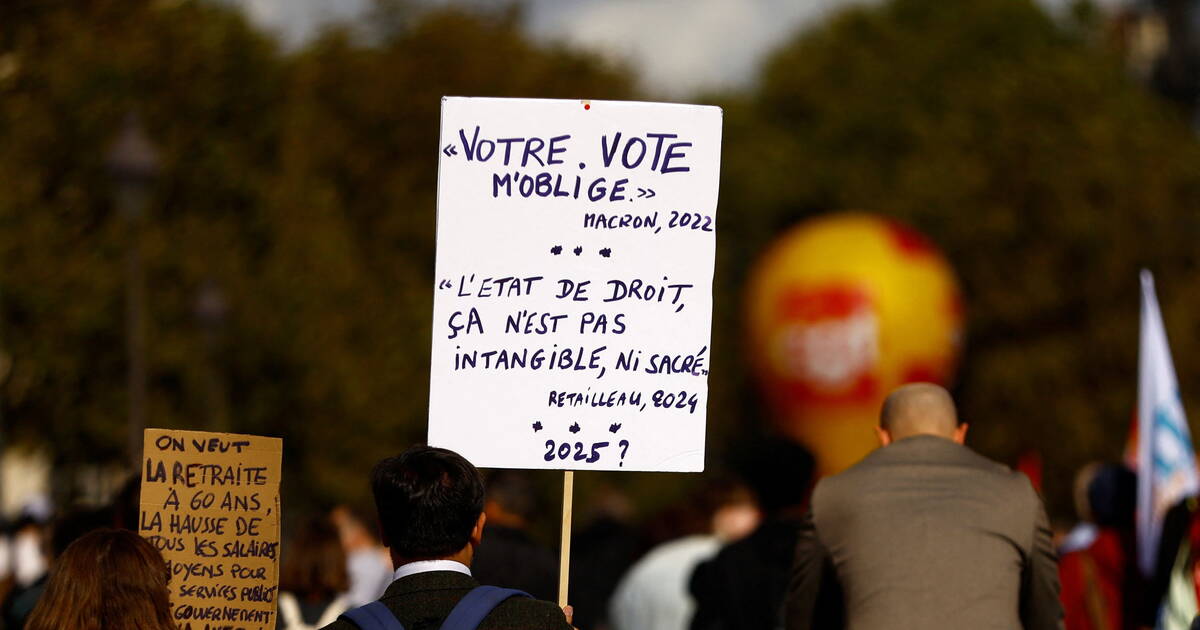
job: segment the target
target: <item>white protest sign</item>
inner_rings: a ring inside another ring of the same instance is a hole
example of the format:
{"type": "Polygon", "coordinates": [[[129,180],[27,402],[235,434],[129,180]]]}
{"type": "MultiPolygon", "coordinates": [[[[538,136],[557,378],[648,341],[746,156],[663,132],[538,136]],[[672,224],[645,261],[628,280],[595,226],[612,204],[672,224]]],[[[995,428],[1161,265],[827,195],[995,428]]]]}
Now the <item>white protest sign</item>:
{"type": "Polygon", "coordinates": [[[429,430],[428,443],[456,450],[480,467],[694,472],[703,470],[722,113],[717,107],[651,103],[447,97],[442,105],[429,430]]]}

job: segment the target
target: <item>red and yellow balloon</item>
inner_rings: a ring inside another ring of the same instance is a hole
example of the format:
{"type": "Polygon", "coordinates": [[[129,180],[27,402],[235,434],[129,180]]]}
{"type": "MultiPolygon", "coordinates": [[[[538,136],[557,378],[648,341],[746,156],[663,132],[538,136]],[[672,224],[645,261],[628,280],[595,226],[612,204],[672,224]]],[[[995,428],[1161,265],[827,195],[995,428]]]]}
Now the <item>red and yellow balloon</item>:
{"type": "Polygon", "coordinates": [[[748,317],[751,357],[780,430],[813,450],[822,474],[831,474],[850,466],[878,445],[874,432],[882,399],[897,385],[919,381],[947,384],[951,380],[961,343],[963,317],[959,287],[947,260],[923,235],[891,219],[864,213],[843,213],[815,219],[796,226],[775,241],[754,267],[748,286],[748,317]]]}

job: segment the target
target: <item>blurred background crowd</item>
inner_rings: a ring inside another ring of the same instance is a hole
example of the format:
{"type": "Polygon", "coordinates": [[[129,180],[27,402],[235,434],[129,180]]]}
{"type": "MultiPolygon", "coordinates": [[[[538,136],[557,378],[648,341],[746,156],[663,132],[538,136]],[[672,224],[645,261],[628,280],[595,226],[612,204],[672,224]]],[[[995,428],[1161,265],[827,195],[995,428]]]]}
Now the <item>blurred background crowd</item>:
{"type": "MultiPolygon", "coordinates": [[[[755,500],[766,520],[777,505],[757,493],[740,454],[771,433],[802,442],[814,453],[779,457],[829,473],[862,455],[882,394],[904,380],[937,380],[952,388],[976,450],[1031,474],[1061,532],[1090,517],[1075,509],[1075,474],[1091,461],[1121,461],[1136,397],[1138,268],[1154,270],[1185,409],[1200,401],[1200,212],[1200,6],[1192,0],[820,2],[801,12],[767,1],[518,3],[418,0],[274,3],[267,0],[16,0],[0,3],[0,512],[11,534],[0,548],[0,572],[20,588],[35,583],[46,567],[50,520],[82,512],[117,521],[145,426],[240,432],[284,437],[285,538],[319,533],[309,518],[332,513],[355,581],[378,570],[366,476],[369,464],[425,438],[439,113],[442,95],[659,100],[717,104],[725,111],[705,475],[587,473],[578,476],[576,562],[598,581],[594,595],[572,593],[581,629],[603,628],[627,568],[655,544],[689,535],[668,566],[714,552],[717,542],[753,529],[740,507],[755,500]]],[[[492,537],[514,548],[554,548],[558,475],[533,471],[496,484],[492,537]]],[[[523,551],[530,577],[554,556],[523,551]]]]}

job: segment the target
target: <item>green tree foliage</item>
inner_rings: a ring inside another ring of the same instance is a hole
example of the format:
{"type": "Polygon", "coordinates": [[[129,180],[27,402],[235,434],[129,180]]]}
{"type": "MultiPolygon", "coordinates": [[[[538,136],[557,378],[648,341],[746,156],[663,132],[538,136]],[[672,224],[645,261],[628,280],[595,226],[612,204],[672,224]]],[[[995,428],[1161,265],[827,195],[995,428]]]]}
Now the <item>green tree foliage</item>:
{"type": "Polygon", "coordinates": [[[344,32],[331,32],[298,54],[285,55],[233,10],[209,4],[111,1],[11,4],[0,17],[0,160],[0,293],[4,347],[15,359],[1,402],[14,434],[52,444],[60,462],[121,460],[127,418],[124,254],[131,239],[140,238],[146,254],[151,426],[222,429],[285,436],[288,485],[299,500],[363,499],[366,465],[425,435],[440,96],[448,94],[607,98],[628,97],[630,83],[624,74],[583,55],[530,43],[519,31],[515,14],[476,15],[446,9],[410,16],[369,46],[344,32]],[[115,208],[103,157],[127,111],[137,109],[163,154],[163,171],[141,231],[131,229],[115,208]],[[216,290],[228,308],[218,321],[197,312],[202,294],[216,290]]]}
{"type": "MultiPolygon", "coordinates": [[[[1200,238],[1200,149],[1191,130],[1168,107],[1156,102],[1122,73],[1120,61],[1093,43],[1098,39],[1088,28],[1055,23],[1030,2],[1006,0],[896,0],[883,6],[850,10],[798,37],[771,56],[756,93],[728,104],[722,190],[718,290],[729,296],[739,291],[749,264],[779,230],[808,216],[841,209],[867,209],[902,219],[926,233],[945,250],[962,279],[969,318],[964,359],[957,388],[964,418],[973,424],[971,441],[989,455],[1011,462],[1026,449],[1039,449],[1046,460],[1047,489],[1059,514],[1069,514],[1072,471],[1088,459],[1120,457],[1135,400],[1139,267],[1155,271],[1187,409],[1200,415],[1200,361],[1197,357],[1197,243],[1200,238]]],[[[737,352],[737,338],[726,337],[722,347],[737,352]]]]}
{"type": "MultiPolygon", "coordinates": [[[[23,0],[0,4],[0,332],[15,363],[0,393],[8,433],[53,444],[62,463],[122,459],[126,412],[123,260],[131,239],[141,239],[146,258],[151,425],[285,435],[288,503],[364,497],[363,472],[375,459],[425,435],[439,109],[441,95],[629,98],[630,77],[582,54],[529,42],[512,12],[416,11],[404,0],[382,0],[369,29],[331,31],[299,51],[287,54],[225,6],[193,1],[23,0]],[[135,108],[163,153],[163,172],[140,230],[121,218],[102,159],[124,116],[135,108]],[[228,309],[202,317],[197,302],[217,291],[228,309]]],[[[810,215],[840,209],[874,210],[909,222],[941,244],[962,276],[970,318],[959,392],[976,446],[1009,462],[1027,447],[1043,450],[1054,507],[1066,513],[1070,473],[1086,459],[1118,457],[1135,396],[1138,267],[1155,270],[1187,408],[1200,415],[1197,243],[1200,232],[1200,151],[1188,126],[1130,82],[1089,26],[1056,24],[1026,0],[896,0],[886,5],[850,10],[799,35],[769,58],[756,89],[726,100],[710,431],[714,465],[722,445],[754,417],[756,395],[741,350],[739,297],[749,265],[778,231],[810,215]]],[[[643,488],[663,488],[662,475],[625,475],[643,488]]]]}
{"type": "Polygon", "coordinates": [[[231,278],[227,290],[236,295],[232,271],[245,269],[253,254],[246,235],[255,235],[267,191],[263,177],[275,164],[284,75],[274,45],[228,11],[190,2],[168,10],[129,2],[33,3],[7,4],[0,26],[8,72],[0,81],[0,166],[6,184],[0,192],[0,260],[5,348],[14,357],[12,374],[4,388],[5,415],[17,435],[51,441],[63,461],[102,461],[122,457],[126,411],[125,292],[124,252],[132,238],[143,241],[150,302],[151,423],[168,426],[205,424],[197,382],[204,352],[192,312],[197,289],[204,278],[231,278]],[[124,115],[136,109],[163,150],[163,172],[143,231],[132,230],[112,202],[112,184],[103,160],[124,115]]]}

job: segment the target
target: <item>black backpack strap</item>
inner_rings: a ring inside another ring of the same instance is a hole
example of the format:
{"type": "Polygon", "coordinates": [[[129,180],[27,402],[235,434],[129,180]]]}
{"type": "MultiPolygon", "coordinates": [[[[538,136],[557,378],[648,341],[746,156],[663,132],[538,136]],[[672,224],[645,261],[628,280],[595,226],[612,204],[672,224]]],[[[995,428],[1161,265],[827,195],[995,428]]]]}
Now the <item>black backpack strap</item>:
{"type": "Polygon", "coordinates": [[[470,591],[454,608],[447,617],[442,626],[441,630],[476,630],[485,617],[504,601],[514,596],[532,598],[529,594],[522,591],[491,586],[479,586],[470,591]]]}
{"type": "Polygon", "coordinates": [[[403,626],[391,611],[382,602],[377,601],[349,610],[340,615],[338,619],[345,619],[362,630],[404,630],[403,626]]]}

